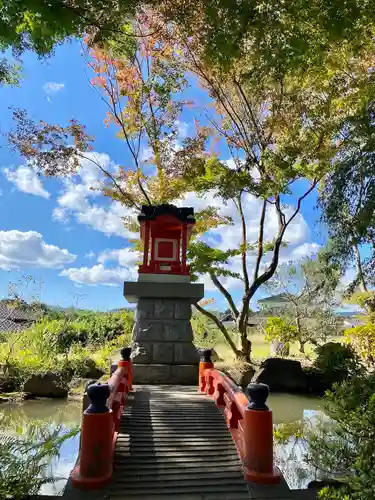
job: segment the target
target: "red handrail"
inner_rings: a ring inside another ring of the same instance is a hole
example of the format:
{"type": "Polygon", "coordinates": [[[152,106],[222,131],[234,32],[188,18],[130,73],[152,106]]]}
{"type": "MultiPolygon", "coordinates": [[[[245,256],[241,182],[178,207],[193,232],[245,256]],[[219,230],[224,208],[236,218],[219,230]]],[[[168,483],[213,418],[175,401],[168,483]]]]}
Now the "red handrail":
{"type": "Polygon", "coordinates": [[[204,370],[204,376],[206,380],[206,393],[213,398],[218,407],[223,407],[225,420],[235,442],[240,457],[243,458],[243,448],[242,443],[241,426],[239,432],[239,425],[244,418],[246,408],[249,402],[247,397],[233,381],[223,373],[213,368],[204,370]]]}
{"type": "Polygon", "coordinates": [[[107,383],[111,389],[111,394],[107,400],[107,404],[108,408],[112,410],[113,416],[114,427],[113,434],[114,444],[119,430],[121,417],[129,392],[129,386],[130,386],[128,378],[129,372],[125,367],[118,367],[116,371],[111,376],[107,383]]]}
{"type": "Polygon", "coordinates": [[[205,358],[200,365],[200,372],[199,389],[213,399],[219,408],[224,408],[224,418],[234,441],[239,455],[243,464],[245,478],[249,481],[265,484],[271,484],[280,483],[281,475],[273,462],[273,438],[272,411],[264,404],[268,394],[268,386],[261,384],[249,384],[254,393],[259,392],[260,399],[264,399],[263,405],[257,405],[256,401],[251,402],[240,388],[224,373],[214,368],[206,353],[205,358]],[[267,393],[263,398],[265,389],[267,393]]]}
{"type": "Polygon", "coordinates": [[[118,433],[120,428],[120,422],[122,413],[127,400],[131,384],[131,360],[119,360],[118,367],[105,385],[99,383],[88,386],[87,392],[92,404],[84,411],[82,422],[80,455],[76,465],[71,474],[72,485],[77,488],[85,490],[92,490],[100,488],[110,481],[112,474],[113,455],[118,433]]]}

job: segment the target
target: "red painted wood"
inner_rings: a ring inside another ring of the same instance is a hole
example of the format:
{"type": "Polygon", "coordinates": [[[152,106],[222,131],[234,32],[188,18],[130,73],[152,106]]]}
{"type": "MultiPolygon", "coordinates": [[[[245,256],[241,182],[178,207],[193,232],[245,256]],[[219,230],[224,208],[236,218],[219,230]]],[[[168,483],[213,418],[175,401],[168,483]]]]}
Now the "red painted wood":
{"type": "Polygon", "coordinates": [[[243,463],[245,480],[263,484],[278,484],[281,480],[281,472],[274,466],[273,453],[273,437],[272,410],[253,410],[248,407],[248,399],[238,386],[223,373],[213,368],[204,369],[202,374],[206,381],[204,388],[207,395],[213,398],[218,406],[224,406],[224,417],[229,430],[235,443],[237,451],[243,463]]]}
{"type": "Polygon", "coordinates": [[[187,246],[193,224],[188,222],[182,222],[173,216],[169,215],[160,215],[153,220],[141,221],[141,236],[144,241],[144,247],[143,262],[139,269],[139,273],[189,275],[190,270],[186,263],[187,257],[187,246]],[[156,242],[155,239],[160,239],[175,240],[176,250],[175,255],[172,242],[162,241],[156,242]]]}

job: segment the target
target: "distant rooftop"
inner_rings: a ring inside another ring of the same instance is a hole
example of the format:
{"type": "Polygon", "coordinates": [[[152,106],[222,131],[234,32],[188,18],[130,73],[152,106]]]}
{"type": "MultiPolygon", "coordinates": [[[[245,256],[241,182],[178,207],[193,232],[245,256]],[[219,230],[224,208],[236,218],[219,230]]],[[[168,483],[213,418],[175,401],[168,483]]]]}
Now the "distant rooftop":
{"type": "Polygon", "coordinates": [[[5,319],[13,321],[34,321],[38,316],[34,310],[31,307],[23,306],[18,307],[8,303],[4,302],[0,302],[0,319],[5,319]]]}
{"type": "Polygon", "coordinates": [[[0,303],[0,332],[13,332],[23,330],[29,326],[38,318],[38,314],[31,308],[26,305],[17,306],[4,301],[0,303]]]}
{"type": "Polygon", "coordinates": [[[283,293],[275,295],[274,295],[260,299],[256,302],[263,304],[261,303],[276,302],[290,302],[290,299],[288,295],[289,294],[283,293]]]}

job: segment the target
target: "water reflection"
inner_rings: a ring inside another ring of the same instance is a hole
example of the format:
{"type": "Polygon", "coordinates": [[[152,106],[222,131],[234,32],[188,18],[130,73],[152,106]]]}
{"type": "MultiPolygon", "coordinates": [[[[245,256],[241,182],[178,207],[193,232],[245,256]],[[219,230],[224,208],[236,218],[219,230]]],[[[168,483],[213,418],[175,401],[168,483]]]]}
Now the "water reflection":
{"type": "MultiPolygon", "coordinates": [[[[290,424],[296,422],[302,422],[305,428],[313,426],[317,419],[323,418],[323,402],[320,398],[285,394],[274,394],[269,397],[268,403],[273,412],[274,425],[283,424],[290,424]]],[[[306,453],[306,443],[302,440],[297,440],[291,437],[287,443],[275,446],[276,463],[281,470],[288,484],[291,489],[299,489],[306,488],[309,482],[317,478],[316,470],[304,463],[304,456],[306,453]]]]}
{"type": "MultiPolygon", "coordinates": [[[[82,414],[81,403],[77,401],[53,400],[40,400],[35,400],[25,401],[21,403],[5,403],[0,406],[0,418],[3,426],[2,431],[10,435],[15,435],[29,437],[40,435],[47,427],[50,431],[61,426],[61,432],[73,429],[80,424],[82,414]]],[[[77,458],[79,446],[79,435],[76,436],[64,442],[60,451],[60,457],[53,459],[50,465],[50,471],[52,476],[57,478],[55,482],[50,484],[44,485],[40,493],[46,495],[56,495],[60,493],[64,487],[77,458]]]]}

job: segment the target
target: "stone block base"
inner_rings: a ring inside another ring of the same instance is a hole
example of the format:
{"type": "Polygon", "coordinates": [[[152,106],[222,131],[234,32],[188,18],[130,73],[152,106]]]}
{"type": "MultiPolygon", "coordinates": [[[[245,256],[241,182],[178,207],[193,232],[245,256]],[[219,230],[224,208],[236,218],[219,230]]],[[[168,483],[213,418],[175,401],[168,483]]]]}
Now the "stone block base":
{"type": "Polygon", "coordinates": [[[195,365],[175,365],[153,364],[133,364],[133,384],[145,384],[182,385],[198,385],[198,367],[195,365]]]}

